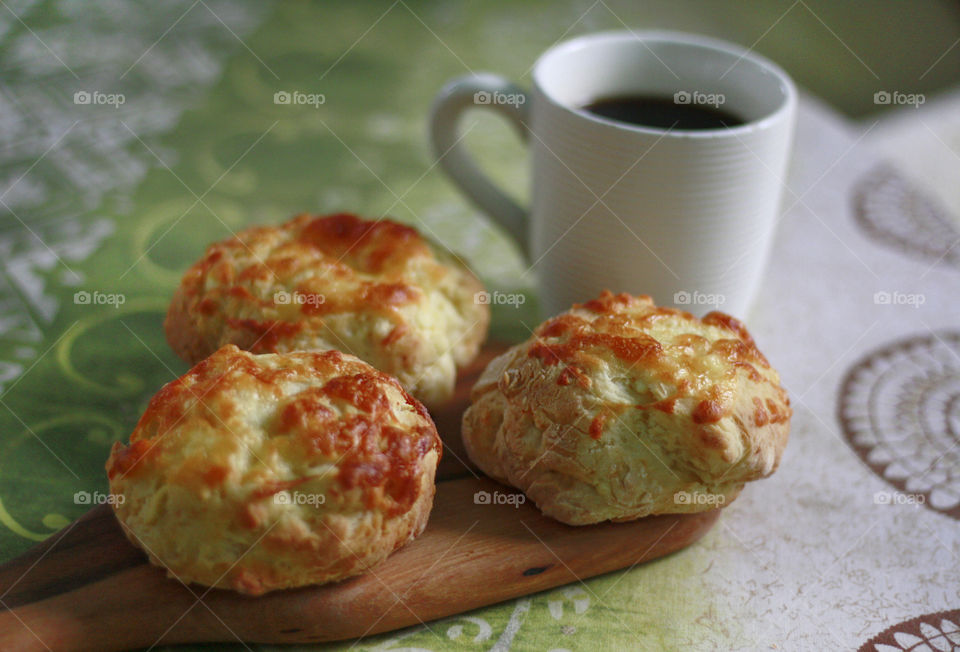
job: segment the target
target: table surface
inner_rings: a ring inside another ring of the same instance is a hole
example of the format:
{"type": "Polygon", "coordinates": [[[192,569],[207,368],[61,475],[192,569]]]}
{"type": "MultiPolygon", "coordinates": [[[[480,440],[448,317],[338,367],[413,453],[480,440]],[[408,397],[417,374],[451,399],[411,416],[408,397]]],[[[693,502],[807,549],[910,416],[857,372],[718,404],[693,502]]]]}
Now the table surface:
{"type": "MultiPolygon", "coordinates": [[[[431,162],[425,140],[428,104],[444,80],[473,71],[493,69],[526,84],[536,54],[563,37],[624,26],[683,28],[733,37],[779,59],[796,77],[851,113],[862,113],[876,90],[930,91],[956,78],[960,65],[950,48],[956,16],[939,4],[918,10],[918,24],[931,26],[921,52],[898,67],[879,54],[884,43],[852,31],[846,11],[803,2],[727,17],[723,5],[593,3],[325,3],[321,5],[186,0],[142,6],[131,3],[7,2],[0,28],[0,269],[0,561],[11,559],[88,510],[84,498],[108,489],[102,466],[113,441],[125,440],[155,389],[187,370],[165,344],[161,324],[167,302],[184,268],[210,243],[248,224],[278,222],[297,212],[346,210],[407,221],[466,258],[491,289],[527,293],[523,307],[495,306],[492,338],[518,340],[536,320],[536,296],[516,247],[459,196],[431,162]],[[323,94],[320,106],[274,104],[277,91],[323,94]]],[[[359,649],[855,649],[871,640],[903,650],[922,640],[960,645],[960,507],[960,309],[960,198],[957,187],[960,101],[955,94],[853,122],[807,95],[801,104],[796,148],[771,268],[748,322],[762,348],[781,371],[796,408],[791,442],[777,475],[745,490],[703,542],[661,561],[410,630],[362,641],[359,649]]],[[[522,199],[526,194],[526,157],[507,126],[488,116],[468,114],[466,141],[501,184],[522,199]]],[[[864,19],[891,28],[900,14],[878,11],[864,19]]]]}

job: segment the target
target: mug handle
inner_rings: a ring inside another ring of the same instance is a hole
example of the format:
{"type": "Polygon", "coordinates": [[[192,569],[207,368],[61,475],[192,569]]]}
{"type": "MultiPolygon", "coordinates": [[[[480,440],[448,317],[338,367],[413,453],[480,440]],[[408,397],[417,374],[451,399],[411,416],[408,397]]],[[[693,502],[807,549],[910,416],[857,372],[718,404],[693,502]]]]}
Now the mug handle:
{"type": "Polygon", "coordinates": [[[525,143],[528,136],[527,118],[529,113],[526,92],[503,77],[484,73],[457,78],[445,85],[435,98],[431,111],[430,126],[430,141],[433,155],[447,175],[472,202],[502,225],[519,244],[524,252],[529,255],[527,222],[528,212],[493,184],[481,170],[460,142],[462,137],[458,133],[459,118],[465,110],[476,107],[494,110],[506,118],[517,130],[525,143]],[[496,98],[511,94],[523,100],[510,104],[496,101],[496,98]]]}

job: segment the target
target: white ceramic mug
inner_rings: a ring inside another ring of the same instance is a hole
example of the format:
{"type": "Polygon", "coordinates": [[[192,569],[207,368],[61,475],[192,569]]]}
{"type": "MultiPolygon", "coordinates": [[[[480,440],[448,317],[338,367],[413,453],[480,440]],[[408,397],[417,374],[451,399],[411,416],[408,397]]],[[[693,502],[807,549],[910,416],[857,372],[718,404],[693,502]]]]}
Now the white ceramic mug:
{"type": "Polygon", "coordinates": [[[532,90],[528,93],[499,76],[488,74],[465,76],[444,86],[434,103],[431,121],[432,148],[442,167],[469,199],[503,225],[522,246],[539,280],[542,313],[550,316],[597,295],[602,289],[652,295],[659,304],[678,306],[699,314],[715,309],[744,316],[760,281],[773,235],[794,126],[796,91],[788,75],[775,64],[738,46],[702,36],[678,33],[617,31],[587,35],[560,44],[546,51],[534,65],[532,90]],[[532,150],[532,205],[529,213],[493,185],[458,142],[458,122],[463,111],[476,107],[495,110],[515,125],[532,150]],[[706,130],[682,130],[647,127],[600,117],[582,108],[597,99],[638,95],[671,98],[678,103],[713,103],[741,118],[743,125],[706,130]]]}

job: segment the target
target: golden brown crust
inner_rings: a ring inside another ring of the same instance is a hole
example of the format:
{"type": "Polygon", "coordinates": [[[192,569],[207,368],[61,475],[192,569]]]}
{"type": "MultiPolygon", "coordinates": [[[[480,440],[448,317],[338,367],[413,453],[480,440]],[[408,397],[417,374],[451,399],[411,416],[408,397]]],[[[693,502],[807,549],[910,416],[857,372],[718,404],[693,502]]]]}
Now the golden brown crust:
{"type": "Polygon", "coordinates": [[[786,444],[792,410],[778,377],[741,322],[717,311],[699,319],[686,312],[655,306],[649,297],[606,293],[541,324],[531,338],[492,362],[473,389],[472,404],[463,418],[463,435],[469,457],[492,477],[523,489],[548,515],[570,524],[632,519],[656,513],[703,511],[733,499],[745,483],[773,473],[786,444]]]}
{"type": "Polygon", "coordinates": [[[456,258],[434,247],[413,228],[387,220],[370,221],[348,214],[317,216],[303,214],[280,226],[248,228],[230,239],[209,246],[204,256],[187,271],[171,302],[165,324],[168,342],[178,355],[192,365],[228,342],[256,353],[337,348],[346,351],[397,377],[408,390],[432,406],[444,403],[452,394],[457,368],[471,361],[485,338],[490,308],[474,299],[484,286],[456,258]]]}
{"type": "Polygon", "coordinates": [[[432,505],[435,471],[441,452],[440,440],[426,410],[391,377],[338,350],[255,356],[229,344],[159,391],[150,402],[130,438],[130,445],[115,444],[106,466],[112,493],[125,497],[114,508],[128,538],[147,552],[152,561],[180,580],[231,589],[254,595],[276,589],[338,580],[364,571],[422,532],[432,505]]]}

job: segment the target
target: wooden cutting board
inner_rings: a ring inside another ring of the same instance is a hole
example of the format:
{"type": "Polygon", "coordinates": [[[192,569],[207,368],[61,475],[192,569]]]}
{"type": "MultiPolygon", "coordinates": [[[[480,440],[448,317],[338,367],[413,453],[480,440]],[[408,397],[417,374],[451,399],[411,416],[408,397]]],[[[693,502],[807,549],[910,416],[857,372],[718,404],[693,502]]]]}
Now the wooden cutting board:
{"type": "Polygon", "coordinates": [[[544,516],[531,504],[485,504],[474,499],[477,492],[514,493],[511,489],[484,478],[468,465],[459,434],[459,418],[468,403],[469,389],[486,363],[504,347],[489,347],[477,362],[460,375],[456,399],[448,409],[434,415],[445,444],[434,507],[425,533],[366,574],[337,584],[274,592],[256,599],[196,585],[186,586],[168,577],[125,539],[108,505],[97,507],[21,557],[0,567],[0,650],[118,650],[162,644],[215,641],[304,643],[356,638],[414,625],[649,561],[688,546],[703,536],[718,519],[719,509],[699,514],[649,517],[631,523],[570,527],[544,516]]]}

